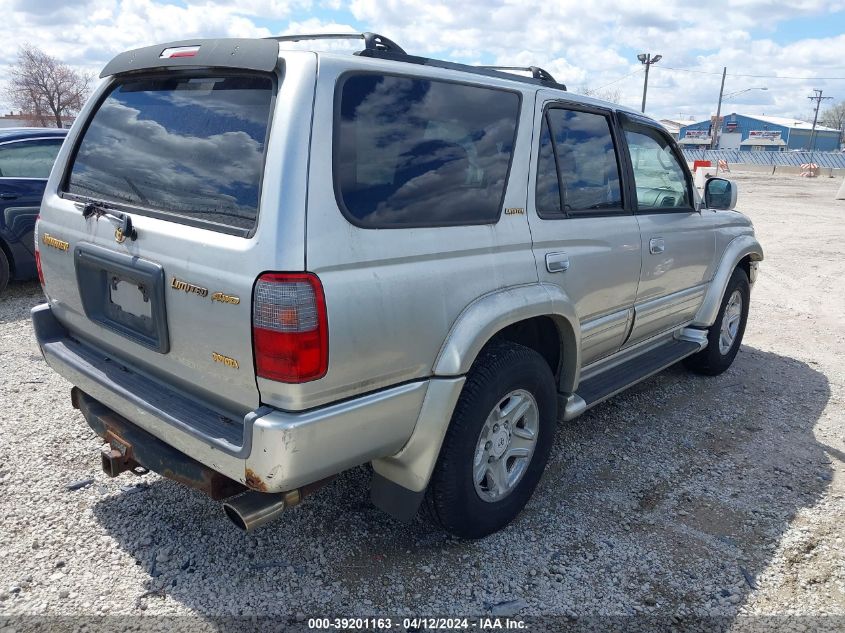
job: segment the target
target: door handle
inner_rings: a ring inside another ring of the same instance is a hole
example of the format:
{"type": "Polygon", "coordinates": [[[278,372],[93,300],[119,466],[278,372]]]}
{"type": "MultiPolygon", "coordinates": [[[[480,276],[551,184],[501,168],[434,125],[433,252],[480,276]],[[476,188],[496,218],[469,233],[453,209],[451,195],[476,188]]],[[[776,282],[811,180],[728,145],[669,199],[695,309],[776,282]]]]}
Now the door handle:
{"type": "Polygon", "coordinates": [[[649,250],[651,254],[659,254],[665,252],[665,245],[664,238],[660,237],[655,237],[650,239],[649,244],[649,250]]]}
{"type": "Polygon", "coordinates": [[[552,252],[545,255],[546,266],[548,273],[564,272],[568,270],[570,266],[570,262],[568,254],[561,252],[552,252]]]}
{"type": "Polygon", "coordinates": [[[13,193],[1,192],[0,193],[0,199],[9,200],[17,199],[18,195],[13,193]]]}

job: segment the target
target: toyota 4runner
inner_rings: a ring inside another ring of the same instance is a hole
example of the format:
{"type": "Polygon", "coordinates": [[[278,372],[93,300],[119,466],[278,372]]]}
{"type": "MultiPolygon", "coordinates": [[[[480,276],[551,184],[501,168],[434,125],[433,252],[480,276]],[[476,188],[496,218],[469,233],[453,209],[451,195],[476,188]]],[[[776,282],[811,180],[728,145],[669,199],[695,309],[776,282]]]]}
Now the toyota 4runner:
{"type": "Polygon", "coordinates": [[[345,469],[372,464],[371,498],[378,507],[409,520],[423,504],[434,521],[452,534],[475,539],[502,528],[520,512],[537,485],[549,456],[557,420],[567,420],[679,360],[698,373],[716,375],[729,367],[740,347],[761,251],[749,219],[734,210],[737,188],[729,180],[710,179],[701,200],[678,146],[660,125],[635,111],[571,93],[542,69],[530,67],[530,75],[414,57],[383,36],[366,33],[357,55],[285,49],[284,43],[327,36],[180,41],[119,54],[102,70],[103,83],[75,121],[48,181],[36,230],[37,264],[47,302],[32,311],[37,340],[49,365],[73,384],[72,401],[104,441],[102,463],[108,473],[155,471],[224,500],[227,515],[244,530],[263,524],[345,469]]]}

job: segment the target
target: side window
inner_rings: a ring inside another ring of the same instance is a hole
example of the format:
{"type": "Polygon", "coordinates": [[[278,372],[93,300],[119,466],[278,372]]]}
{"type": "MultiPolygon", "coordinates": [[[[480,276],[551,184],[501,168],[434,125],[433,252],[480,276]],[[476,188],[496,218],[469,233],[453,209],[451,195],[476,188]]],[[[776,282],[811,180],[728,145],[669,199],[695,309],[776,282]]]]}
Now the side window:
{"type": "Polygon", "coordinates": [[[625,133],[631,159],[636,188],[638,209],[657,209],[664,210],[679,209],[688,210],[692,208],[688,183],[684,170],[673,152],[669,139],[656,129],[633,124],[626,124],[625,133]]]}
{"type": "Polygon", "coordinates": [[[37,178],[44,179],[48,178],[54,162],[62,143],[61,139],[49,140],[16,141],[0,146],[0,177],[15,178],[37,178]]]}
{"type": "Polygon", "coordinates": [[[540,138],[535,203],[537,212],[541,217],[561,215],[562,211],[560,189],[557,171],[557,163],[548,124],[548,118],[544,114],[540,138]]]}
{"type": "Polygon", "coordinates": [[[501,90],[408,77],[373,74],[349,75],[339,88],[339,118],[335,121],[334,174],[339,203],[350,222],[366,228],[388,228],[493,223],[499,218],[515,138],[520,102],[518,94],[501,90]]]}
{"type": "Polygon", "coordinates": [[[610,210],[622,210],[623,204],[621,191],[619,166],[608,118],[604,114],[559,108],[552,108],[547,111],[541,133],[537,186],[537,209],[540,216],[560,214],[561,204],[565,214],[571,216],[606,213],[610,210]],[[560,185],[560,199],[555,203],[551,178],[552,160],[556,164],[560,185]]]}

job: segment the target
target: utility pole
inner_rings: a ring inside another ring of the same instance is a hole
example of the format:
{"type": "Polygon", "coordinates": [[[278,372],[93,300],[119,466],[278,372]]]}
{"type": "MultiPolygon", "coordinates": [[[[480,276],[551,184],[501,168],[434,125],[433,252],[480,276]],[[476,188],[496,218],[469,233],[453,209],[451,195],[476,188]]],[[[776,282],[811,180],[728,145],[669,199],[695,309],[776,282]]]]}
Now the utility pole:
{"type": "Polygon", "coordinates": [[[823,90],[815,89],[814,90],[815,95],[807,97],[812,101],[816,101],[816,103],[810,139],[810,151],[815,152],[815,139],[817,122],[821,101],[825,99],[832,99],[832,97],[823,97],[823,90]]]}
{"type": "Polygon", "coordinates": [[[718,132],[720,128],[720,114],[726,76],[726,67],[723,67],[723,72],[716,114],[716,118],[711,128],[712,130],[711,149],[716,149],[718,138],[718,132]]]}

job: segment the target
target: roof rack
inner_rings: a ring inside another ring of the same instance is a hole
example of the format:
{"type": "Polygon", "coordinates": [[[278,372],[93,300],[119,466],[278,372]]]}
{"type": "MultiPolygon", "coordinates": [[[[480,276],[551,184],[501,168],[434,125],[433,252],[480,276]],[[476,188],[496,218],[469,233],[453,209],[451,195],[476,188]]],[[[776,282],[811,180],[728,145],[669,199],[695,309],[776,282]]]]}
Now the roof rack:
{"type": "Polygon", "coordinates": [[[536,66],[519,67],[517,66],[481,66],[479,67],[492,70],[511,71],[522,71],[531,72],[532,77],[539,80],[556,84],[558,83],[550,73],[544,69],[536,66]]]}
{"type": "Polygon", "coordinates": [[[566,86],[556,81],[550,73],[540,67],[480,66],[470,65],[411,55],[390,39],[379,34],[370,32],[330,34],[308,34],[277,36],[269,37],[264,39],[280,42],[295,42],[311,40],[347,39],[363,39],[365,49],[355,52],[356,55],[390,60],[454,70],[492,77],[503,78],[515,81],[566,90],[566,86]],[[515,71],[513,70],[531,72],[531,78],[500,71],[515,71]]]}
{"type": "Polygon", "coordinates": [[[393,41],[379,34],[370,32],[365,32],[358,34],[351,33],[333,34],[305,34],[297,35],[277,36],[265,38],[281,42],[297,42],[307,40],[350,39],[362,39],[365,45],[364,50],[375,52],[388,52],[405,55],[405,51],[393,41]]]}

